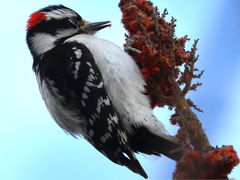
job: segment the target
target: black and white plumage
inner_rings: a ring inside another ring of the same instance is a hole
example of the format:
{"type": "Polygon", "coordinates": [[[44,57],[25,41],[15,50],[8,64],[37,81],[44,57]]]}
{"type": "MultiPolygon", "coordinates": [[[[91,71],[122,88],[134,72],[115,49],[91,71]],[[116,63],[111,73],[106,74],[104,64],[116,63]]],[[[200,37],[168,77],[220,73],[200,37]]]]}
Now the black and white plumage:
{"type": "Polygon", "coordinates": [[[42,97],[45,102],[47,107],[53,118],[61,128],[74,136],[81,135],[93,145],[99,151],[115,163],[126,166],[134,172],[140,174],[147,179],[147,175],[138,161],[135,156],[135,152],[140,152],[158,155],[163,154],[175,160],[180,158],[180,152],[171,153],[171,151],[179,147],[180,143],[174,137],[167,135],[162,123],[155,118],[150,107],[149,98],[144,92],[145,83],[136,64],[130,56],[117,46],[110,42],[96,37],[93,34],[97,31],[110,25],[108,21],[95,23],[90,23],[82,19],[76,12],[62,5],[57,5],[44,8],[32,14],[28,20],[27,33],[27,43],[34,59],[33,68],[36,75],[39,87],[42,97]]]}

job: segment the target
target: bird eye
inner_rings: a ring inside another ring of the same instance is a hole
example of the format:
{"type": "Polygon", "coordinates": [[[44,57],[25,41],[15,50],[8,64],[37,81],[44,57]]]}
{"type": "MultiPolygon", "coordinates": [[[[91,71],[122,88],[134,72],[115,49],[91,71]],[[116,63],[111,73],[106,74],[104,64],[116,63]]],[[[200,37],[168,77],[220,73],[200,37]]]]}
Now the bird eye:
{"type": "Polygon", "coordinates": [[[79,24],[75,19],[69,19],[69,22],[75,26],[77,29],[79,25],[79,24]]]}

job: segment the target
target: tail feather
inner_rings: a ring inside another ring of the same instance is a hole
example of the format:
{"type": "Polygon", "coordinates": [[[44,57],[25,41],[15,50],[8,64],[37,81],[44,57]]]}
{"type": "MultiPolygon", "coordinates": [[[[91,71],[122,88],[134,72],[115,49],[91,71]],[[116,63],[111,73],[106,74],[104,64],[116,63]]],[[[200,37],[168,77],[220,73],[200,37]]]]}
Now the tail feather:
{"type": "Polygon", "coordinates": [[[133,149],[136,152],[141,152],[147,154],[159,155],[162,154],[172,159],[177,161],[178,160],[182,157],[182,152],[178,150],[183,145],[175,137],[164,134],[157,135],[150,132],[147,128],[143,127],[137,127],[133,128],[134,133],[128,136],[133,149]]]}
{"type": "Polygon", "coordinates": [[[137,159],[133,151],[129,151],[127,150],[126,152],[122,152],[117,155],[117,158],[113,158],[115,156],[109,156],[107,157],[112,157],[109,159],[116,163],[120,165],[125,166],[129,169],[135,173],[136,173],[144,177],[144,178],[148,178],[148,176],[147,174],[137,159]]]}
{"type": "Polygon", "coordinates": [[[144,177],[144,178],[148,178],[148,175],[147,174],[137,159],[132,160],[130,161],[129,165],[126,166],[132,171],[144,177]]]}

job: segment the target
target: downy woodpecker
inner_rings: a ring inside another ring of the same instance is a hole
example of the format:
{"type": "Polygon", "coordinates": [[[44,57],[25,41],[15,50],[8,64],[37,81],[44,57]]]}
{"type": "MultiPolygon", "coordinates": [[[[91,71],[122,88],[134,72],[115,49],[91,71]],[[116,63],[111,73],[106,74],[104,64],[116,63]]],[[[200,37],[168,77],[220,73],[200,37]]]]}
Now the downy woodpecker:
{"type": "Polygon", "coordinates": [[[94,36],[95,32],[109,26],[111,22],[107,21],[93,23],[83,20],[79,14],[72,10],[62,5],[54,5],[43,8],[31,14],[27,24],[27,33],[26,40],[31,53],[33,57],[33,69],[36,75],[41,95],[51,115],[60,127],[73,136],[82,136],[98,150],[113,162],[127,167],[134,172],[140,174],[147,179],[147,175],[134,154],[138,152],[157,155],[163,154],[171,158],[176,160],[180,158],[180,153],[172,150],[177,149],[181,143],[174,137],[167,135],[162,123],[153,116],[149,98],[145,92],[145,82],[142,77],[138,68],[133,59],[119,47],[109,41],[98,38],[94,36]]]}

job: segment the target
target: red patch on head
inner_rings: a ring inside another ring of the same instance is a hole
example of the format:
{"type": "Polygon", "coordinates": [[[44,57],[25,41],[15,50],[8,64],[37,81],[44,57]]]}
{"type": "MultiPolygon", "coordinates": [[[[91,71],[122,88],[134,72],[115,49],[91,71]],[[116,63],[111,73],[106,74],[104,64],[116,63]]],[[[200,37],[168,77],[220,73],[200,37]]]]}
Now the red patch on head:
{"type": "Polygon", "coordinates": [[[38,23],[43,20],[47,19],[47,18],[43,12],[38,11],[33,13],[32,13],[29,18],[27,22],[27,30],[29,30],[33,27],[38,23]]]}

